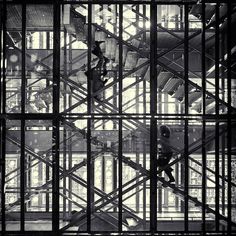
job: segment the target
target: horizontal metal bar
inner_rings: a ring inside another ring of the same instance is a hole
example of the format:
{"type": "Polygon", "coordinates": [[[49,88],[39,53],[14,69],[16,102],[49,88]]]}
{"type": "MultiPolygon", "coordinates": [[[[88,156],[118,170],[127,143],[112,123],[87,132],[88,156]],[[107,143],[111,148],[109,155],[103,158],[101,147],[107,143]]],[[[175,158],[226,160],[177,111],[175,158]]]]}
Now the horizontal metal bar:
{"type": "MultiPolygon", "coordinates": [[[[116,0],[115,2],[111,0],[102,0],[90,1],[88,0],[87,2],[82,0],[77,0],[79,1],[61,1],[60,3],[61,5],[66,4],[81,4],[88,5],[107,4],[122,4],[124,5],[129,4],[129,6],[131,2],[130,1],[126,0],[116,0]]],[[[190,0],[186,2],[185,0],[174,1],[169,1],[167,2],[163,0],[161,1],[157,0],[159,1],[155,2],[156,5],[176,5],[180,4],[183,5],[187,5],[196,4],[197,0],[190,0]]],[[[42,4],[47,5],[52,4],[55,2],[52,0],[45,0],[37,1],[37,2],[34,0],[25,0],[26,5],[27,4],[31,4],[42,5],[42,4]]],[[[135,3],[135,5],[141,4],[142,6],[143,4],[150,5],[152,1],[148,0],[138,0],[136,1],[132,1],[132,3],[135,3]]],[[[17,0],[12,0],[6,3],[10,5],[15,4],[19,4],[19,1],[17,0]]]]}
{"type": "MultiPolygon", "coordinates": [[[[195,121],[199,121],[199,122],[203,120],[211,122],[218,120],[222,122],[226,122],[227,120],[227,114],[219,114],[221,115],[217,116],[214,114],[209,114],[205,115],[199,114],[191,114],[187,115],[183,114],[163,113],[164,114],[156,114],[154,117],[159,120],[165,120],[163,119],[172,120],[178,120],[178,121],[187,119],[195,121]]],[[[9,121],[12,120],[50,120],[54,117],[52,113],[47,114],[46,112],[45,114],[39,113],[27,113],[23,115],[24,114],[18,113],[11,113],[13,114],[8,113],[7,115],[0,114],[0,119],[5,119],[9,121]]],[[[120,115],[116,113],[105,113],[93,114],[93,118],[96,119],[146,119],[150,119],[150,113],[127,113],[120,115]]],[[[69,113],[67,114],[61,114],[58,116],[60,120],[69,119],[85,119],[89,118],[88,114],[84,113],[69,113]]],[[[236,118],[236,114],[232,114],[231,116],[233,120],[234,119],[236,118]]]]}

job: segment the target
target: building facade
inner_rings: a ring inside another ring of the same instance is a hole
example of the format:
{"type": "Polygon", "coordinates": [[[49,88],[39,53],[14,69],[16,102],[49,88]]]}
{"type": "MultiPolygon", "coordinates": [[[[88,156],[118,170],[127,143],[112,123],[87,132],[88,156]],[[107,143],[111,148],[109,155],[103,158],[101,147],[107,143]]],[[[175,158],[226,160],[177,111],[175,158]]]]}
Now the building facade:
{"type": "Polygon", "coordinates": [[[230,235],[236,234],[236,142],[235,138],[236,82],[236,31],[236,4],[232,1],[188,1],[160,0],[130,1],[95,0],[13,1],[1,0],[0,5],[0,53],[1,90],[0,103],[0,156],[1,202],[0,229],[4,235],[230,235]],[[159,166],[164,151],[171,153],[167,164],[159,166]],[[163,137],[162,126],[168,127],[169,137],[163,137]],[[169,181],[166,170],[171,169],[174,181],[169,181]]]}

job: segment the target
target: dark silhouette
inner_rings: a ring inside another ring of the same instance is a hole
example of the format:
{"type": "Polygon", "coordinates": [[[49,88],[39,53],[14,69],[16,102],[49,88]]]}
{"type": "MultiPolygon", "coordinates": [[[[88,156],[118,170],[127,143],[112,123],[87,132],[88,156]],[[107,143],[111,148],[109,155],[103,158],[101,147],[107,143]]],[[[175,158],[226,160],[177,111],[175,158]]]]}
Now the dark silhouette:
{"type": "MultiPolygon", "coordinates": [[[[108,79],[103,80],[105,79],[104,78],[107,74],[107,64],[109,61],[109,59],[103,55],[103,53],[100,47],[100,44],[105,42],[103,41],[95,41],[95,45],[92,51],[93,54],[97,56],[99,60],[96,66],[92,68],[90,74],[91,72],[92,88],[94,94],[103,88],[104,88],[105,84],[107,83],[108,79]]],[[[98,94],[93,97],[100,102],[103,101],[103,96],[102,94],[98,94]]],[[[88,71],[87,72],[86,70],[85,75],[88,76],[88,71]]]]}
{"type": "MultiPolygon", "coordinates": [[[[170,147],[169,139],[171,134],[169,126],[163,125],[161,126],[160,127],[160,144],[158,150],[158,154],[157,164],[160,168],[164,168],[169,163],[171,158],[172,158],[173,153],[170,147]]],[[[175,180],[171,172],[174,170],[170,167],[168,167],[164,169],[164,171],[168,177],[170,183],[175,181],[175,180]]]]}

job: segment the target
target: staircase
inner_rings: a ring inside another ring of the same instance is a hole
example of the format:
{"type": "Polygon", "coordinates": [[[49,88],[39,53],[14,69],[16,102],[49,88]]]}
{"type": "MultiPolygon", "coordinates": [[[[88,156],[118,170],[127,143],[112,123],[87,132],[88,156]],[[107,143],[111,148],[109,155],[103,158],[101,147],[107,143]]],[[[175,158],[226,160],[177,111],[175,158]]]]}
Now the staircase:
{"type": "MultiPolygon", "coordinates": [[[[149,81],[150,75],[150,69],[148,65],[149,54],[138,47],[141,45],[140,39],[136,39],[129,42],[128,40],[126,41],[122,40],[123,48],[123,60],[124,71],[128,71],[127,76],[132,75],[140,76],[145,79],[149,81]]],[[[158,91],[166,93],[173,97],[177,99],[177,101],[183,102],[184,98],[184,78],[177,72],[172,70],[170,67],[173,63],[169,63],[169,65],[166,65],[159,61],[157,81],[158,87],[158,91]]],[[[95,31],[95,40],[102,40],[106,41],[105,47],[104,51],[106,56],[110,56],[113,61],[115,57],[115,63],[119,63],[118,44],[118,36],[99,25],[93,22],[92,26],[95,31]]],[[[198,112],[202,111],[201,103],[202,105],[202,88],[198,85],[190,80],[189,82],[190,84],[188,89],[189,93],[189,107],[198,112]]],[[[222,99],[217,99],[213,93],[206,91],[206,113],[210,114],[214,113],[215,109],[214,101],[219,100],[220,104],[220,109],[224,109],[228,104],[224,101],[222,99]]],[[[213,16],[210,14],[213,6],[209,6],[209,11],[207,7],[207,17],[206,21],[208,22],[207,29],[215,25],[215,20],[208,20],[213,16]]],[[[220,14],[221,18],[225,18],[225,8],[224,6],[220,8],[220,14]]],[[[165,58],[165,53],[161,53],[157,58],[165,58]]],[[[202,31],[196,31],[195,36],[199,35],[202,31]]],[[[174,63],[181,67],[180,63],[174,63]]],[[[150,20],[149,18],[145,17],[145,20],[150,20]]],[[[172,33],[175,37],[180,38],[172,33]]],[[[190,12],[194,12],[193,8],[190,12]]],[[[144,17],[140,13],[139,16],[144,17]]],[[[197,4],[195,7],[199,8],[197,4]]],[[[164,27],[158,26],[162,29],[164,27]]],[[[233,106],[232,108],[234,111],[235,109],[233,106]]],[[[198,13],[192,13],[196,15],[198,13]]],[[[104,90],[108,88],[106,86],[104,90]]],[[[136,11],[132,9],[134,12],[136,11]]],[[[183,43],[183,39],[181,42],[183,43]]],[[[147,44],[147,48],[149,47],[147,44]]]]}
{"type": "MultiPolygon", "coordinates": [[[[149,54],[141,49],[140,48],[141,42],[139,38],[126,41],[122,40],[123,48],[123,61],[124,71],[127,71],[123,79],[124,79],[131,75],[138,76],[148,81],[150,77],[149,58],[149,54]]],[[[184,78],[180,73],[171,69],[172,61],[167,66],[160,61],[159,60],[157,70],[158,74],[157,78],[158,92],[169,94],[172,98],[175,98],[182,103],[184,99],[184,78]]],[[[103,44],[105,55],[115,62],[118,66],[119,61],[118,44],[118,36],[99,25],[93,23],[92,27],[95,36],[95,40],[103,40],[107,43],[103,44]]],[[[189,91],[189,107],[197,112],[201,112],[202,110],[201,103],[202,105],[202,88],[190,80],[189,91]]],[[[52,99],[50,95],[46,95],[51,87],[47,87],[40,94],[35,101],[36,112],[46,108],[46,106],[52,103],[52,99]]],[[[206,90],[206,105],[207,103],[206,112],[208,114],[214,113],[215,109],[214,101],[217,99],[214,94],[206,90]]],[[[74,63],[79,61],[81,64],[85,64],[87,60],[86,52],[79,57],[74,59],[74,63]]],[[[79,72],[82,72],[86,66],[82,66],[76,70],[72,71],[73,74],[68,75],[68,77],[79,72]]],[[[221,110],[225,108],[228,104],[220,98],[219,101],[221,110]]],[[[71,21],[74,22],[74,18],[82,17],[80,16],[82,15],[73,10],[73,13],[71,21]]],[[[69,83],[69,87],[78,86],[73,81],[69,81],[69,78],[66,78],[66,83],[69,83]]],[[[85,92],[84,95],[83,100],[77,104],[78,106],[85,102],[86,94],[85,92]]],[[[165,58],[165,53],[161,53],[157,58],[165,58]]],[[[214,26],[214,21],[210,21],[207,27],[214,26]]],[[[49,69],[45,64],[38,61],[38,63],[47,69],[49,69]]],[[[101,92],[113,85],[112,83],[100,91],[101,92]]],[[[201,33],[200,31],[196,31],[195,36],[201,33]]],[[[225,12],[225,8],[222,6],[222,12],[225,12]]],[[[144,20],[149,20],[146,16],[144,20]]],[[[145,45],[143,41],[141,45],[145,45]]],[[[61,82],[65,82],[63,78],[61,82]]],[[[232,110],[236,110],[233,106],[232,110]]],[[[177,65],[181,66],[179,62],[177,65]]],[[[84,4],[82,8],[85,8],[84,4]]],[[[96,58],[94,58],[95,62],[96,58]]]]}
{"type": "MultiPolygon", "coordinates": [[[[149,56],[143,47],[144,43],[137,39],[133,40],[122,40],[123,53],[122,64],[125,73],[123,79],[131,75],[135,75],[141,77],[140,82],[144,80],[149,81],[150,75],[149,56]]],[[[159,59],[157,67],[158,74],[157,79],[158,92],[166,93],[173,98],[180,102],[184,102],[184,93],[185,89],[183,76],[178,72],[171,69],[171,62],[167,65],[159,59]]],[[[118,206],[118,189],[115,189],[112,193],[108,194],[92,186],[92,190],[102,198],[92,204],[92,213],[97,212],[102,212],[97,217],[108,222],[114,226],[118,226],[118,218],[111,215],[101,209],[107,204],[112,203],[114,208],[118,206]]],[[[115,64],[119,64],[118,36],[101,26],[93,23],[93,30],[96,40],[105,40],[106,42],[103,49],[106,56],[113,60],[115,64]]],[[[82,83],[76,83],[68,77],[70,76],[86,69],[84,65],[72,72],[67,78],[61,74],[61,81],[67,84],[72,91],[66,91],[72,94],[77,98],[78,102],[72,106],[74,110],[81,104],[86,104],[87,100],[87,91],[82,85],[82,83]]],[[[150,171],[133,161],[128,157],[122,155],[122,161],[130,167],[140,174],[134,182],[132,186],[123,191],[123,195],[146,181],[150,178],[150,171]]],[[[190,80],[189,88],[189,107],[194,110],[200,113],[202,110],[202,88],[190,80]]],[[[28,100],[27,105],[33,105],[31,112],[36,113],[45,108],[52,103],[52,97],[47,93],[53,89],[51,85],[42,91],[36,94],[37,98],[33,103],[28,100]]],[[[60,167],[60,179],[68,176],[74,181],[83,186],[87,187],[87,183],[73,172],[86,165],[88,160],[85,160],[69,170],[65,171],[60,167]]],[[[183,200],[186,195],[184,191],[174,185],[169,183],[163,178],[157,175],[157,179],[164,187],[183,200]]],[[[86,219],[86,210],[84,207],[81,211],[75,214],[75,218],[66,226],[61,230],[65,230],[76,224],[82,225],[86,219]]],[[[214,113],[215,109],[214,103],[216,98],[214,94],[207,90],[206,105],[206,113],[210,114],[214,113]]],[[[124,125],[127,129],[136,130],[131,128],[134,126],[141,129],[143,133],[150,134],[145,124],[137,120],[128,120],[124,125]]],[[[98,104],[94,107],[97,112],[101,112],[103,108],[110,112],[118,112],[118,108],[109,102],[109,97],[102,104],[98,104]]],[[[66,120],[63,125],[71,128],[76,134],[85,138],[88,134],[83,130],[79,129],[74,123],[66,120]]],[[[26,147],[26,151],[36,159],[51,167],[52,163],[36,153],[30,147],[26,147]]],[[[102,147],[102,151],[93,154],[92,161],[104,152],[104,144],[96,138],[91,137],[91,143],[96,146],[102,147]]],[[[52,179],[43,185],[37,188],[37,193],[28,193],[26,196],[26,202],[41,191],[52,185],[52,179]]],[[[139,217],[126,206],[122,204],[122,208],[128,215],[136,220],[138,224],[142,224],[144,220],[139,217]]],[[[73,19],[75,30],[72,34],[75,34],[77,39],[83,38],[81,29],[76,29],[79,19],[73,19]]],[[[188,198],[190,202],[201,209],[204,205],[198,199],[188,195],[188,198]]],[[[178,156],[176,156],[176,160],[167,166],[171,166],[184,158],[184,152],[178,150],[178,156]]],[[[207,14],[208,25],[215,25],[214,16],[210,15],[211,8],[207,14]]],[[[8,211],[20,205],[20,198],[15,202],[5,207],[8,211]]],[[[86,52],[73,61],[82,62],[87,60],[86,52]]],[[[7,140],[20,147],[20,142],[14,137],[8,137],[7,140]]],[[[215,211],[207,205],[205,205],[208,215],[216,215],[215,211]]],[[[106,85],[99,93],[113,86],[117,82],[115,81],[106,85]]],[[[221,105],[222,109],[229,105],[224,100],[218,99],[221,105]]],[[[50,71],[51,69],[44,62],[36,61],[45,68],[50,71]]],[[[225,223],[227,219],[225,215],[220,214],[221,221],[225,223]]],[[[117,158],[116,152],[111,148],[109,151],[113,154],[114,158],[117,158]]],[[[121,224],[129,228],[125,218],[121,224]]],[[[221,14],[224,18],[224,8],[221,8],[221,14]]],[[[68,108],[64,112],[72,111],[72,108],[68,108]]],[[[72,202],[73,201],[64,195],[63,197],[72,202]]],[[[77,12],[74,12],[75,18],[78,18],[77,12]]],[[[17,106],[12,109],[17,113],[17,106]]],[[[192,12],[197,11],[193,7],[192,12]]],[[[200,34],[198,30],[195,35],[200,34]]],[[[15,46],[15,50],[20,50],[15,46]]],[[[193,150],[189,150],[190,155],[193,150]]],[[[236,226],[235,222],[231,223],[236,226]]],[[[162,58],[159,54],[158,58],[162,58]]],[[[211,140],[215,138],[211,136],[211,140]]],[[[236,108],[232,107],[233,111],[236,108]]],[[[127,187],[124,184],[123,188],[127,187]]],[[[199,13],[192,13],[198,15],[199,13]]]]}
{"type": "MultiPolygon", "coordinates": [[[[142,167],[142,165],[138,164],[130,159],[130,158],[123,155],[121,160],[127,165],[140,173],[138,177],[140,180],[127,189],[123,191],[123,195],[124,194],[135,188],[150,178],[150,174],[148,170],[142,167]]],[[[112,203],[116,208],[118,205],[117,199],[119,194],[114,195],[115,192],[118,192],[118,188],[108,195],[102,191],[94,187],[92,188],[94,192],[102,197],[93,204],[94,208],[94,212],[100,211],[106,204],[112,203]],[[97,206],[98,203],[101,203],[101,205],[97,206]],[[104,203],[104,199],[106,200],[104,203]]],[[[74,171],[79,169],[87,164],[87,159],[75,166],[71,169],[65,172],[60,166],[60,180],[64,177],[68,176],[74,181],[86,187],[86,181],[85,181],[73,173],[74,171]]],[[[157,179],[161,182],[163,187],[167,188],[171,191],[177,196],[181,199],[184,199],[185,192],[177,187],[173,184],[168,183],[165,179],[157,175],[157,179]]],[[[86,219],[86,214],[83,208],[80,212],[76,213],[72,221],[66,226],[61,230],[65,230],[81,221],[81,225],[86,219]]],[[[51,186],[53,180],[49,180],[43,185],[37,188],[37,193],[28,193],[26,196],[26,202],[30,201],[30,199],[41,191],[51,186]]],[[[39,155],[32,150],[26,146],[26,150],[31,156],[52,167],[51,161],[45,160],[44,155],[39,155]]],[[[82,130],[77,128],[73,123],[66,121],[63,124],[69,127],[80,137],[86,137],[86,133],[82,130]]],[[[133,218],[137,221],[137,224],[143,224],[143,220],[133,213],[130,209],[123,205],[125,211],[133,218]]],[[[190,201],[197,207],[201,208],[204,206],[198,199],[188,195],[190,201]]],[[[16,201],[5,208],[9,210],[20,205],[20,198],[16,201]]],[[[7,137],[7,140],[11,142],[20,147],[20,142],[15,138],[11,137],[7,137]]],[[[94,145],[102,146],[102,142],[91,136],[91,140],[94,145]]],[[[168,166],[172,165],[184,158],[184,151],[182,151],[178,154],[182,154],[174,162],[169,164],[168,166]]],[[[215,211],[205,204],[206,209],[208,213],[215,214],[215,211]]],[[[200,144],[189,150],[190,156],[192,152],[193,152],[201,146],[200,144]]],[[[92,160],[99,156],[104,150],[92,155],[92,160]]],[[[223,215],[219,215],[222,222],[227,222],[227,218],[223,215]]],[[[214,136],[207,138],[206,143],[212,141],[214,138],[214,136]]],[[[110,149],[115,158],[118,156],[114,150],[110,149]]],[[[99,214],[101,219],[108,219],[103,214],[99,214]]],[[[124,219],[123,223],[127,228],[127,224],[124,219]]],[[[236,225],[236,223],[232,222],[233,225],[236,225]]],[[[127,184],[123,186],[124,189],[127,184]]],[[[190,161],[192,158],[189,156],[190,161]]],[[[225,132],[225,129],[221,133],[225,132]]],[[[114,217],[111,219],[115,220],[114,217]]],[[[114,224],[115,223],[109,222],[110,223],[114,224]]],[[[196,143],[200,141],[198,140],[196,143]]]]}

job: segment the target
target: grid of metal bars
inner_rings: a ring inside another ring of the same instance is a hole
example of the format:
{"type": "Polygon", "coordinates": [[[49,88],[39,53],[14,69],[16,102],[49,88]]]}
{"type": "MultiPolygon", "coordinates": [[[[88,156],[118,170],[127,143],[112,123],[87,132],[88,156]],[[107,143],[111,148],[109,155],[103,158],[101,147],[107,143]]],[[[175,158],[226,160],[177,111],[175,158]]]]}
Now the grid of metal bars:
{"type": "MultiPolygon", "coordinates": [[[[228,5],[227,17],[228,21],[227,34],[227,53],[228,57],[227,64],[227,87],[228,94],[227,111],[227,115],[219,114],[219,68],[219,23],[216,24],[215,33],[216,38],[215,43],[216,50],[215,61],[216,72],[215,73],[215,82],[216,92],[214,97],[216,102],[216,115],[207,115],[205,111],[205,100],[207,93],[206,89],[205,52],[205,34],[206,30],[205,19],[205,8],[206,0],[202,4],[202,53],[202,90],[203,98],[202,103],[203,111],[202,115],[189,115],[188,88],[190,83],[188,79],[189,71],[188,63],[189,43],[188,12],[189,5],[195,4],[195,1],[190,2],[162,1],[135,1],[134,4],[146,4],[151,6],[150,16],[151,20],[150,67],[150,90],[151,101],[149,114],[123,114],[122,107],[122,92],[123,88],[122,84],[123,72],[122,66],[119,66],[118,76],[119,80],[119,110],[118,114],[109,114],[109,119],[118,119],[119,133],[118,171],[119,187],[119,203],[118,207],[119,213],[119,220],[118,233],[122,233],[122,197],[123,193],[122,186],[122,128],[124,119],[136,119],[145,118],[150,119],[150,145],[151,149],[150,156],[150,193],[150,234],[155,235],[157,231],[157,222],[158,218],[157,207],[157,184],[158,180],[156,159],[157,153],[157,120],[179,120],[181,115],[176,116],[165,114],[157,114],[157,106],[158,102],[157,93],[157,64],[163,65],[158,60],[163,54],[157,55],[156,50],[158,46],[157,35],[157,9],[160,4],[183,4],[185,13],[184,18],[184,70],[185,92],[185,113],[182,114],[184,123],[184,141],[185,145],[184,152],[185,157],[184,166],[184,190],[185,196],[184,213],[185,217],[184,234],[189,231],[189,221],[188,217],[189,209],[188,181],[189,177],[188,160],[189,152],[188,133],[189,121],[193,120],[200,117],[203,123],[202,140],[202,203],[202,231],[206,234],[206,187],[206,152],[205,148],[206,142],[206,122],[211,121],[216,121],[215,137],[216,165],[215,173],[216,183],[216,204],[215,209],[216,215],[215,219],[216,231],[219,231],[219,190],[217,186],[219,182],[219,122],[228,121],[227,132],[228,137],[232,137],[232,127],[235,117],[233,113],[235,110],[231,105],[231,79],[232,75],[231,68],[231,51],[232,47],[231,42],[231,20],[232,10],[231,2],[225,1],[228,5]]],[[[21,120],[21,158],[20,167],[21,173],[20,178],[21,182],[20,189],[21,202],[20,206],[20,234],[30,234],[30,232],[25,232],[25,141],[25,124],[27,120],[46,120],[50,119],[52,122],[52,139],[53,143],[52,148],[52,189],[53,193],[52,224],[52,231],[47,233],[54,235],[62,233],[59,226],[59,162],[60,122],[65,120],[65,118],[78,118],[87,119],[87,212],[87,232],[96,234],[102,232],[91,232],[91,225],[92,204],[93,200],[92,193],[91,152],[91,121],[96,118],[103,119],[107,118],[92,113],[91,74],[90,74],[92,34],[91,30],[92,26],[92,8],[93,4],[114,4],[113,1],[80,2],[88,4],[88,94],[87,107],[88,113],[82,117],[81,114],[73,114],[67,113],[66,115],[59,113],[60,65],[60,33],[61,5],[71,3],[79,4],[79,1],[73,1],[65,2],[58,0],[53,2],[53,49],[53,112],[50,114],[26,114],[25,110],[26,98],[25,93],[27,84],[25,72],[26,62],[26,58],[25,54],[26,46],[25,38],[26,34],[26,4],[22,2],[22,74],[21,97],[21,114],[14,114],[6,113],[6,67],[5,63],[6,53],[5,49],[6,37],[6,16],[8,4],[19,4],[19,1],[13,1],[9,2],[5,0],[1,2],[1,58],[2,63],[1,72],[1,162],[1,177],[2,181],[1,190],[1,199],[2,213],[1,217],[2,227],[2,232],[6,234],[5,201],[5,194],[4,183],[5,179],[6,131],[6,120],[21,120]]],[[[122,65],[122,59],[123,43],[122,39],[123,5],[128,3],[125,1],[117,1],[116,3],[119,8],[119,65],[122,65]]],[[[232,202],[231,182],[232,182],[231,174],[228,174],[228,197],[227,204],[228,218],[227,231],[230,235],[232,232],[231,210],[232,202]]],[[[227,151],[227,172],[231,173],[231,152],[227,151]]],[[[220,22],[219,9],[219,3],[215,5],[216,18],[216,22],[220,22]]],[[[227,138],[227,150],[231,150],[232,146],[231,138],[227,138]]],[[[36,4],[45,4],[50,2],[41,1],[36,4]]],[[[27,1],[27,3],[35,3],[35,1],[27,1]]],[[[130,232],[131,236],[136,232],[130,232]]]]}

